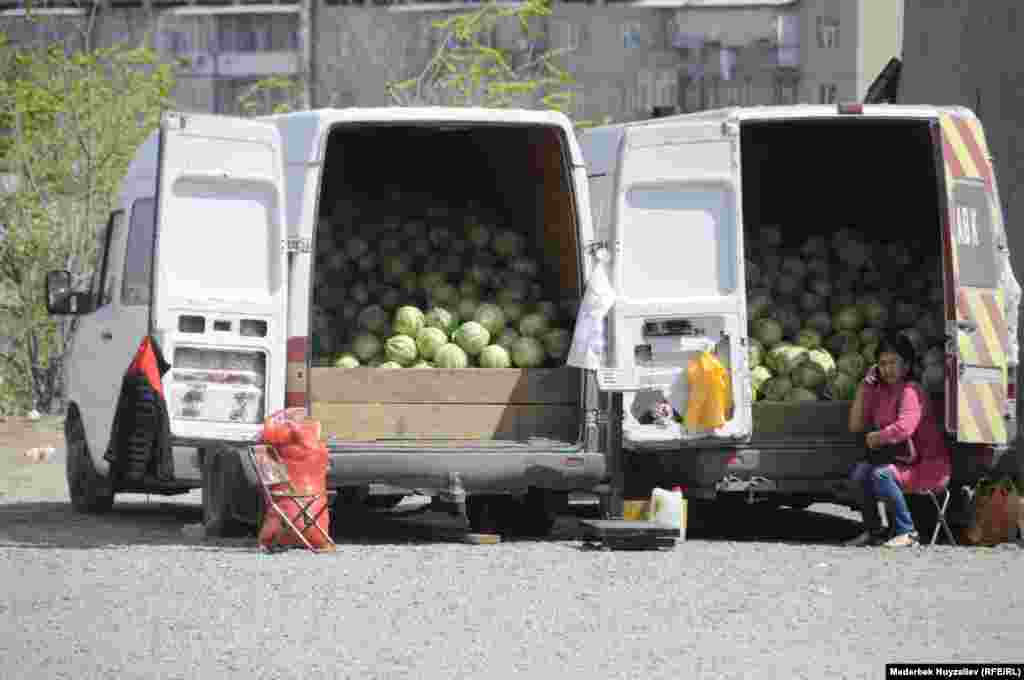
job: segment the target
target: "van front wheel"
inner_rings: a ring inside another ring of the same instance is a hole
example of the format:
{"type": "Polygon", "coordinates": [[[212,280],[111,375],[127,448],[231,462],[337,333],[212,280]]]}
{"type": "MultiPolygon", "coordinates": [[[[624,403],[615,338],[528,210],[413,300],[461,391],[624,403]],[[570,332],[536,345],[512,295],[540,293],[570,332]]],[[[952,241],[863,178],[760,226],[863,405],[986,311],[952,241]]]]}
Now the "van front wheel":
{"type": "Polygon", "coordinates": [[[101,514],[111,510],[114,500],[114,493],[111,485],[96,472],[88,448],[83,425],[76,414],[69,414],[65,422],[65,440],[67,449],[66,462],[66,475],[71,503],[75,511],[88,514],[101,514]]]}

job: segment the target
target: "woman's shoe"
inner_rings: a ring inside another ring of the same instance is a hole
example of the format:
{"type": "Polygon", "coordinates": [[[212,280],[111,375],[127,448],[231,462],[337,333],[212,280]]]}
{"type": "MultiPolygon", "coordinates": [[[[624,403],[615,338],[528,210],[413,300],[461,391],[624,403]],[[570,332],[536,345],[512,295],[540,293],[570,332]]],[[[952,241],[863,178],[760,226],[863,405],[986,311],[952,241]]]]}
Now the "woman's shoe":
{"type": "Polygon", "coordinates": [[[847,547],[855,547],[879,545],[885,542],[887,534],[883,528],[878,530],[867,530],[842,544],[847,547]]]}
{"type": "Polygon", "coordinates": [[[897,548],[912,547],[918,544],[918,536],[916,532],[912,532],[895,536],[882,544],[883,547],[892,548],[897,548]]]}

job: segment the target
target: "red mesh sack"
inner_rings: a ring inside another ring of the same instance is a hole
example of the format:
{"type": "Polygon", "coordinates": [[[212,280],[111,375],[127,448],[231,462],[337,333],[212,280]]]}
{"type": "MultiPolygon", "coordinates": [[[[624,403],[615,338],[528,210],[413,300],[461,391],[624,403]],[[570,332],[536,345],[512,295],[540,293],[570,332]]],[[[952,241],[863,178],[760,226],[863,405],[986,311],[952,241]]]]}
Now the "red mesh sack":
{"type": "MultiPolygon", "coordinates": [[[[301,531],[308,542],[317,549],[331,546],[325,535],[329,530],[329,511],[327,507],[326,476],[328,465],[328,450],[320,441],[321,426],[319,422],[306,417],[303,409],[287,409],[265,419],[262,438],[264,443],[273,446],[288,470],[289,482],[270,486],[271,493],[321,494],[308,509],[309,516],[317,517],[316,523],[323,533],[314,526],[306,527],[299,503],[303,499],[275,498],[276,503],[301,531]]],[[[264,515],[258,540],[261,546],[284,545],[303,545],[301,541],[276,512],[268,511],[264,515]]]]}

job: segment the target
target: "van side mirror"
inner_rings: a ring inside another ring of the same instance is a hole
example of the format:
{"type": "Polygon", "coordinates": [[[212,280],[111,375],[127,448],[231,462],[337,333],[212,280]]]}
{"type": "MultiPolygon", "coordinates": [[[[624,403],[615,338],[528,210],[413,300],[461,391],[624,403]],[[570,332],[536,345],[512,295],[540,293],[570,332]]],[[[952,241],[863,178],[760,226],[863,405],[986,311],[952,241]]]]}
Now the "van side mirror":
{"type": "Polygon", "coordinates": [[[89,293],[73,291],[71,285],[71,273],[65,270],[49,271],[46,276],[46,288],[47,310],[49,314],[58,315],[73,315],[88,312],[90,297],[89,293]]]}

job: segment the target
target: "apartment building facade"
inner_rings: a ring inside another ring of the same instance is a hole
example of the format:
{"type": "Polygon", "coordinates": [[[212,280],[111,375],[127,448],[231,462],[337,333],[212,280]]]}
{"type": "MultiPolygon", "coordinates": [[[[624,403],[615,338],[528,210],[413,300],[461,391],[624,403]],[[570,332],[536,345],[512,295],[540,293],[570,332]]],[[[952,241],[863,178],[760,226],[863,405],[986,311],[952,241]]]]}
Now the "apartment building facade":
{"type": "MultiPolygon", "coordinates": [[[[556,2],[552,15],[543,21],[533,47],[568,49],[564,62],[576,78],[574,118],[628,120],[648,117],[657,108],[687,112],[732,105],[762,105],[859,99],[882,66],[898,52],[903,0],[639,0],[608,3],[556,2]]],[[[175,101],[183,110],[241,113],[239,101],[255,82],[274,76],[308,81],[314,106],[384,105],[391,102],[385,84],[420,73],[443,37],[433,24],[455,12],[480,6],[471,2],[344,3],[333,0],[312,0],[305,16],[298,2],[285,0],[269,3],[214,0],[101,0],[94,18],[94,42],[101,45],[121,41],[136,44],[147,36],[166,58],[184,60],[175,101]],[[310,35],[308,46],[300,36],[310,35]]],[[[23,39],[60,40],[69,22],[83,19],[88,12],[74,0],[54,0],[35,11],[44,20],[28,31],[23,11],[16,2],[0,3],[0,28],[23,39]]],[[[527,47],[511,24],[489,37],[493,44],[514,53],[527,47]]],[[[279,93],[254,100],[255,112],[272,108],[284,95],[279,93]]]]}

